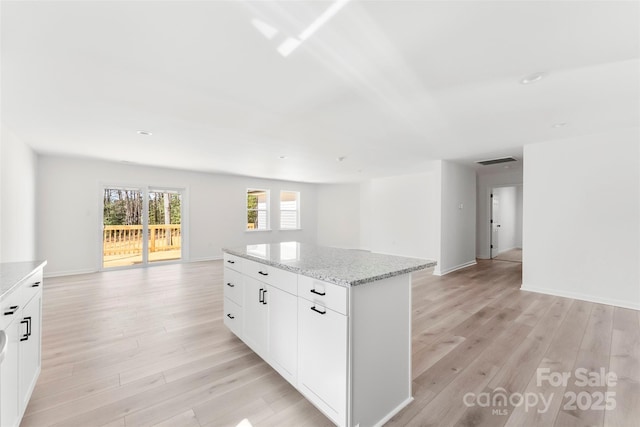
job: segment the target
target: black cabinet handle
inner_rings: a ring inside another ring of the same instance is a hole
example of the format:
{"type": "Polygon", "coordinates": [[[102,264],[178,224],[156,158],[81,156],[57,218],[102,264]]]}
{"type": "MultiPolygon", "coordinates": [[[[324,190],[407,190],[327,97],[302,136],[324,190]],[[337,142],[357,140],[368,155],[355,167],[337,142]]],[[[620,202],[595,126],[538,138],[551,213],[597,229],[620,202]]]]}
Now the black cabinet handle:
{"type": "Polygon", "coordinates": [[[321,296],[325,296],[326,294],[326,292],[319,292],[314,289],[311,289],[310,292],[317,295],[321,296]]]}
{"type": "Polygon", "coordinates": [[[232,287],[234,287],[236,286],[231,283],[229,282],[228,281],[227,286],[234,288],[232,287]]]}
{"type": "Polygon", "coordinates": [[[227,260],[227,263],[234,264],[235,264],[235,261],[229,260],[227,260]]]}
{"type": "Polygon", "coordinates": [[[268,273],[262,272],[263,271],[258,271],[259,274],[263,276],[268,276],[268,273]]]}
{"type": "Polygon", "coordinates": [[[23,320],[19,322],[22,324],[26,324],[27,326],[27,333],[23,335],[20,339],[21,343],[22,341],[26,341],[28,340],[30,335],[31,335],[30,330],[30,318],[26,318],[23,320]]]}
{"type": "Polygon", "coordinates": [[[18,309],[20,307],[18,306],[10,306],[9,309],[9,311],[5,311],[4,314],[5,315],[14,315],[18,309]]]}
{"type": "Polygon", "coordinates": [[[259,293],[259,301],[260,303],[264,303],[264,294],[263,296],[264,289],[262,288],[260,288],[259,293]]]}
{"type": "Polygon", "coordinates": [[[227,314],[227,317],[231,319],[233,319],[236,317],[230,314],[227,314]]]}
{"type": "Polygon", "coordinates": [[[267,304],[266,297],[267,290],[265,289],[263,292],[263,299],[262,303],[265,305],[267,304]]]}
{"type": "Polygon", "coordinates": [[[326,308],[325,311],[321,311],[319,310],[314,306],[312,306],[311,309],[312,310],[318,313],[323,315],[326,314],[326,308]]]}
{"type": "Polygon", "coordinates": [[[40,287],[38,286],[42,283],[39,281],[37,282],[36,282],[31,286],[34,287],[40,287]]]}

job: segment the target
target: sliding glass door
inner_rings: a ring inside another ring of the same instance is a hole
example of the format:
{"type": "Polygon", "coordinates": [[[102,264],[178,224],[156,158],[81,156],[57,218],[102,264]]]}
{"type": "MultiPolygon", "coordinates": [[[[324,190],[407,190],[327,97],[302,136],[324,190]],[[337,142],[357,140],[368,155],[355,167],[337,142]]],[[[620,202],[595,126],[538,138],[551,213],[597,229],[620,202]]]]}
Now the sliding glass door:
{"type": "Polygon", "coordinates": [[[103,196],[102,268],[124,267],[166,261],[173,261],[182,259],[183,235],[182,230],[183,204],[183,191],[170,189],[109,187],[104,189],[103,196]]]}

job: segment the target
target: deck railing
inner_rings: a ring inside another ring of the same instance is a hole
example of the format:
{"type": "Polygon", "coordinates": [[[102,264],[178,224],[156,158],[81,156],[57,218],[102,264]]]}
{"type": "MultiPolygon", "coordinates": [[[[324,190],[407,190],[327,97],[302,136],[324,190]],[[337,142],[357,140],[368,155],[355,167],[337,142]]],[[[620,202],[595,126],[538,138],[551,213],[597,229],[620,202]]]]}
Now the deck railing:
{"type": "MultiPolygon", "coordinates": [[[[142,253],[143,247],[143,232],[142,225],[105,225],[103,233],[103,255],[115,255],[138,254],[142,253]]],[[[181,248],[181,224],[162,224],[160,225],[149,225],[149,241],[148,246],[150,252],[177,250],[181,248]]]]}

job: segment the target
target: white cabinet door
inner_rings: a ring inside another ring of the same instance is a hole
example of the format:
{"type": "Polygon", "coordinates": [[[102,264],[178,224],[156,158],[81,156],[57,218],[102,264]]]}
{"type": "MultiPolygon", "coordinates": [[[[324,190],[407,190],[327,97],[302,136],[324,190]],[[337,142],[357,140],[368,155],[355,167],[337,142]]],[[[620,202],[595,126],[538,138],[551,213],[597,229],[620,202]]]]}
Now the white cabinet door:
{"type": "Polygon", "coordinates": [[[39,293],[23,308],[21,320],[22,326],[19,349],[19,384],[20,408],[24,409],[27,405],[32,392],[40,370],[41,333],[40,328],[40,322],[42,294],[39,293]]]}
{"type": "Polygon", "coordinates": [[[295,385],[297,366],[297,314],[298,310],[297,305],[297,297],[272,286],[268,286],[268,290],[266,299],[269,315],[269,360],[273,367],[286,379],[295,385]]]}
{"type": "Polygon", "coordinates": [[[242,337],[246,344],[265,360],[267,355],[268,331],[268,310],[265,301],[265,293],[268,285],[246,276],[243,279],[243,290],[244,294],[243,301],[243,308],[244,320],[242,337]]]}
{"type": "MultiPolygon", "coordinates": [[[[0,377],[0,400],[0,426],[17,426],[19,421],[18,417],[19,413],[18,380],[19,343],[20,333],[20,324],[19,319],[15,319],[4,326],[8,342],[7,352],[1,366],[0,377]]],[[[19,311],[13,316],[18,316],[19,311]]]]}
{"type": "Polygon", "coordinates": [[[346,425],[347,385],[347,365],[348,361],[347,340],[348,317],[302,298],[298,298],[299,338],[299,348],[298,385],[301,392],[337,424],[346,425]]]}

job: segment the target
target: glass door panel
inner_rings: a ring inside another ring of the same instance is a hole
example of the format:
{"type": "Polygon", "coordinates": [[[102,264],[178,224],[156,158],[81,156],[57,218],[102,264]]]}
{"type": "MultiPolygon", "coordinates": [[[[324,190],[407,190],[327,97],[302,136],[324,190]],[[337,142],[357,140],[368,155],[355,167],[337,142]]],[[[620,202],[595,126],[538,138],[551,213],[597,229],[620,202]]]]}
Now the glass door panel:
{"type": "Polygon", "coordinates": [[[149,234],[148,247],[148,262],[152,262],[174,260],[178,260],[182,258],[182,229],[181,231],[182,198],[179,192],[163,190],[154,190],[148,192],[148,230],[149,234]]]}
{"type": "Polygon", "coordinates": [[[103,252],[102,263],[104,268],[127,266],[143,263],[143,199],[142,191],[122,188],[105,188],[103,196],[103,252]]]}

